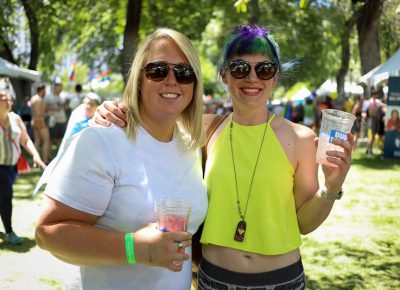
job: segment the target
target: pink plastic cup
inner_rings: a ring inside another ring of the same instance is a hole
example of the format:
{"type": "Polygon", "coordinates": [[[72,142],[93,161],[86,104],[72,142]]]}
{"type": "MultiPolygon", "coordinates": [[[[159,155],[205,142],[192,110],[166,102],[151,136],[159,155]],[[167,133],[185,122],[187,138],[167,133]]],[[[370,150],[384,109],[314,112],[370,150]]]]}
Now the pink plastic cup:
{"type": "MultiPolygon", "coordinates": [[[[159,199],[155,201],[154,207],[157,217],[157,227],[160,231],[167,232],[186,231],[189,219],[191,208],[191,202],[187,200],[183,199],[175,198],[165,198],[163,199],[159,199]]],[[[181,251],[184,252],[183,248],[181,251]]]]}

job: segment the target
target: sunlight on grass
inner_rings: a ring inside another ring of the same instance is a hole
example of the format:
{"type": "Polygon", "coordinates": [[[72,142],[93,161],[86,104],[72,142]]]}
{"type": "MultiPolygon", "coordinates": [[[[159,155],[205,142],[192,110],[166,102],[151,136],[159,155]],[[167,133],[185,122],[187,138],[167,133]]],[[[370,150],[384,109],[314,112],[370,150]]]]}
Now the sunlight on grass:
{"type": "Polygon", "coordinates": [[[345,194],[342,200],[336,202],[330,216],[321,227],[314,232],[303,238],[302,253],[309,289],[400,289],[400,219],[400,211],[399,207],[400,201],[400,161],[396,160],[365,159],[363,155],[359,153],[354,156],[354,161],[344,186],[345,194]]]}

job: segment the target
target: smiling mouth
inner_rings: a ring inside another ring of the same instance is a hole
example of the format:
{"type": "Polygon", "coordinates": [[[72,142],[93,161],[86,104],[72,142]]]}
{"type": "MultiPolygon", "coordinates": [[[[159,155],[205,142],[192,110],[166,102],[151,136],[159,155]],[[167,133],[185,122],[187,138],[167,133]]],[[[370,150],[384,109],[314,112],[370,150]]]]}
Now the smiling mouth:
{"type": "Polygon", "coordinates": [[[257,94],[262,90],[255,88],[243,88],[241,89],[244,93],[249,94],[257,94]]]}
{"type": "Polygon", "coordinates": [[[163,98],[169,99],[173,99],[178,98],[179,95],[174,93],[164,93],[159,95],[163,98]]]}

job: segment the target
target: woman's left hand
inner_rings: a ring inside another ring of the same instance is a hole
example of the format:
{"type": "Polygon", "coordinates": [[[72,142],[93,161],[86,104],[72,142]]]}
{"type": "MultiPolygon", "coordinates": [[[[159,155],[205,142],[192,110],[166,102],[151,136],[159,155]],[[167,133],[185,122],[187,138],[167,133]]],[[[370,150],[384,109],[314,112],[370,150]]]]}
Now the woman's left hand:
{"type": "Polygon", "coordinates": [[[339,192],[344,182],[348,172],[350,168],[352,157],[352,151],[354,144],[354,136],[350,133],[346,133],[348,141],[337,139],[333,139],[332,143],[341,147],[344,149],[344,152],[336,151],[327,151],[327,161],[336,165],[336,167],[328,166],[323,165],[322,167],[325,177],[325,185],[328,192],[335,193],[339,192]]]}

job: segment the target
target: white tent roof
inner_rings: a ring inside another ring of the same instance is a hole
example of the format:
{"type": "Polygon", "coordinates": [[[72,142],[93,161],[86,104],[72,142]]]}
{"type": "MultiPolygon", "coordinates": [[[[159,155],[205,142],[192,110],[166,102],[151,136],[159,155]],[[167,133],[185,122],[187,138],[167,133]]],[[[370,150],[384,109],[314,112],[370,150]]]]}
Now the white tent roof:
{"type": "Polygon", "coordinates": [[[359,81],[367,84],[371,86],[376,86],[381,82],[388,79],[390,75],[400,75],[400,50],[398,50],[395,54],[390,57],[386,62],[376,67],[366,74],[361,77],[360,77],[359,81]]]}
{"type": "Polygon", "coordinates": [[[370,71],[359,78],[359,83],[363,83],[368,85],[372,85],[372,81],[371,76],[383,65],[381,64],[380,64],[370,71]]]}
{"type": "Polygon", "coordinates": [[[374,86],[378,85],[378,84],[384,80],[386,80],[392,75],[400,75],[400,50],[398,50],[395,54],[390,57],[381,67],[372,74],[373,82],[374,86]]]}
{"type": "MultiPolygon", "coordinates": [[[[322,95],[334,93],[337,91],[337,86],[336,81],[331,79],[327,79],[316,91],[317,96],[318,95],[322,95]]],[[[363,88],[355,83],[355,82],[350,83],[349,81],[345,81],[345,84],[344,89],[345,93],[360,94],[362,94],[363,90],[363,88]]]]}
{"type": "Polygon", "coordinates": [[[304,87],[303,87],[297,91],[291,98],[292,101],[301,101],[305,99],[307,97],[311,95],[311,91],[304,87]]]}
{"type": "Polygon", "coordinates": [[[400,70],[400,48],[396,53],[389,58],[379,69],[372,74],[372,76],[376,76],[383,73],[388,73],[392,75],[393,74],[398,74],[400,70]]]}
{"type": "Polygon", "coordinates": [[[11,78],[25,79],[33,81],[40,81],[40,74],[39,72],[23,68],[20,67],[2,58],[0,58],[0,76],[5,76],[11,78]]]}

